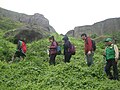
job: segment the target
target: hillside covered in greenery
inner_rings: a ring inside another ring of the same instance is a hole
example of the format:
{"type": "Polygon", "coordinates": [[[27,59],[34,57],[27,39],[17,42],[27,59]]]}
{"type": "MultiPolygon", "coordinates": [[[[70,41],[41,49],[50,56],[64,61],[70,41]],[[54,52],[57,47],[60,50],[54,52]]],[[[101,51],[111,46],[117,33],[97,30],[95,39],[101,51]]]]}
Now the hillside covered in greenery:
{"type": "MultiPolygon", "coordinates": [[[[48,38],[46,38],[36,41],[29,43],[27,43],[27,56],[24,61],[20,61],[18,57],[13,63],[9,63],[16,49],[16,44],[13,44],[11,40],[10,42],[8,37],[7,39],[3,37],[4,35],[7,31],[7,29],[14,29],[14,26],[17,27],[21,24],[17,23],[11,22],[5,25],[1,20],[0,25],[1,25],[0,30],[0,90],[120,90],[120,81],[110,80],[107,77],[104,71],[105,61],[102,55],[102,54],[104,50],[104,44],[101,39],[101,42],[97,43],[97,49],[94,56],[94,64],[90,67],[86,66],[86,62],[84,59],[84,46],[83,41],[79,38],[74,38],[70,37],[70,41],[76,46],[76,54],[71,58],[71,62],[69,63],[64,63],[63,60],[64,56],[62,54],[57,56],[56,59],[56,65],[54,66],[49,66],[49,57],[47,53],[47,48],[50,44],[48,40],[48,38]],[[11,26],[10,23],[13,25],[12,27],[8,27],[11,26]]],[[[62,40],[63,36],[58,35],[54,34],[55,37],[61,47],[63,52],[62,40]]],[[[119,76],[120,74],[120,62],[118,62],[119,76]]],[[[118,43],[119,48],[120,48],[120,44],[118,43]]]]}

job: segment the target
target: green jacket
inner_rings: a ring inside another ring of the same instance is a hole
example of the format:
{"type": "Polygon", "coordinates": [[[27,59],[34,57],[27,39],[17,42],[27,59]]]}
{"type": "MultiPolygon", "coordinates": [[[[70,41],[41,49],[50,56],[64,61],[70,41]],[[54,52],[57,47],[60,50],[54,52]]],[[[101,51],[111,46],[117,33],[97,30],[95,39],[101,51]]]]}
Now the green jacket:
{"type": "Polygon", "coordinates": [[[115,59],[115,54],[114,45],[113,44],[111,45],[106,47],[105,51],[106,53],[106,60],[110,60],[115,59]]]}

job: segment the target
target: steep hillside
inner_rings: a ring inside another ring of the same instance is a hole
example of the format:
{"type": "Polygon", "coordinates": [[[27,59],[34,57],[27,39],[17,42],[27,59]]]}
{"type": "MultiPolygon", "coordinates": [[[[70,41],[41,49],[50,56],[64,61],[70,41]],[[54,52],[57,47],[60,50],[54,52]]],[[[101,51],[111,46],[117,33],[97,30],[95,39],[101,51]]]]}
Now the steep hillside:
{"type": "Polygon", "coordinates": [[[29,42],[40,39],[47,36],[51,33],[56,33],[56,31],[54,29],[49,23],[48,19],[45,18],[42,14],[36,13],[33,15],[28,15],[24,14],[11,11],[1,8],[0,9],[0,19],[2,19],[2,21],[0,21],[0,29],[8,30],[10,30],[6,32],[5,37],[6,38],[20,38],[24,39],[24,38],[29,42]],[[15,23],[21,23],[21,26],[20,27],[16,27],[14,26],[14,28],[10,28],[15,24],[12,23],[15,22],[13,23],[17,22],[15,23]],[[32,40],[30,39],[32,36],[32,40]],[[7,27],[7,28],[4,27],[8,26],[7,27]],[[8,27],[9,25],[9,29],[8,27]],[[14,36],[13,34],[14,32],[14,36]],[[24,33],[26,34],[23,34],[24,33]]]}
{"type": "MultiPolygon", "coordinates": [[[[49,66],[49,56],[47,53],[47,48],[50,44],[48,40],[48,36],[49,32],[48,30],[44,29],[45,27],[35,25],[31,25],[18,21],[14,20],[3,15],[3,16],[0,17],[0,90],[119,90],[120,88],[120,83],[119,81],[109,80],[106,75],[104,71],[105,61],[102,55],[103,51],[105,47],[103,42],[97,43],[97,49],[94,56],[94,64],[90,67],[86,66],[86,62],[84,59],[84,44],[82,40],[80,39],[70,37],[70,41],[76,46],[76,53],[71,59],[70,63],[64,63],[63,60],[64,57],[63,54],[57,56],[56,59],[56,66],[49,66]],[[17,38],[22,37],[27,39],[29,40],[27,41],[32,43],[27,43],[27,50],[26,57],[24,61],[20,61],[18,57],[14,62],[10,63],[12,57],[16,49],[16,44],[13,44],[14,38],[17,38]],[[42,39],[39,39],[42,35],[47,36],[42,39]]],[[[64,37],[57,34],[53,34],[61,47],[63,53],[63,43],[62,39],[64,37]]],[[[119,76],[120,79],[120,62],[118,62],[119,76]]],[[[114,35],[119,39],[120,33],[114,35]]],[[[101,41],[104,39],[98,37],[101,41]]],[[[120,43],[117,43],[119,47],[120,47],[120,43]]],[[[10,17],[14,16],[9,14],[10,17]]]]}
{"type": "Polygon", "coordinates": [[[80,26],[74,28],[74,30],[69,31],[68,30],[67,35],[75,36],[76,37],[80,37],[81,33],[88,33],[86,34],[91,35],[95,34],[99,36],[99,35],[112,34],[115,32],[120,32],[120,18],[110,18],[112,19],[107,19],[103,21],[99,22],[96,23],[92,25],[80,26]]]}
{"type": "MultiPolygon", "coordinates": [[[[99,43],[97,43],[97,49],[94,58],[94,63],[95,64],[90,67],[87,66],[85,61],[84,58],[83,45],[84,45],[82,40],[74,38],[70,38],[71,42],[76,46],[76,55],[72,56],[71,61],[70,63],[66,63],[66,65],[63,61],[63,55],[58,55],[56,58],[56,66],[49,66],[49,57],[47,53],[47,46],[51,44],[48,42],[48,38],[45,38],[38,41],[32,42],[31,44],[27,44],[28,49],[27,54],[27,56],[24,61],[19,61],[18,57],[13,63],[7,63],[6,60],[10,59],[16,46],[16,45],[13,44],[5,40],[0,36],[2,41],[1,42],[2,47],[1,45],[0,51],[9,50],[5,55],[0,52],[0,53],[3,58],[0,57],[0,89],[3,90],[118,90],[120,89],[119,84],[120,86],[120,81],[108,80],[105,74],[104,69],[105,62],[102,55],[101,55],[103,51],[104,46],[103,42],[99,43]],[[3,46],[7,45],[7,50],[6,47],[3,46]],[[6,43],[4,44],[2,45],[2,43],[6,43]]],[[[62,49],[63,51],[62,42],[62,36],[56,35],[55,36],[55,37],[62,49]]],[[[120,63],[117,65],[120,66],[120,63]]],[[[119,71],[120,71],[120,67],[119,66],[119,71]]],[[[2,32],[1,35],[3,34],[2,32]]]]}

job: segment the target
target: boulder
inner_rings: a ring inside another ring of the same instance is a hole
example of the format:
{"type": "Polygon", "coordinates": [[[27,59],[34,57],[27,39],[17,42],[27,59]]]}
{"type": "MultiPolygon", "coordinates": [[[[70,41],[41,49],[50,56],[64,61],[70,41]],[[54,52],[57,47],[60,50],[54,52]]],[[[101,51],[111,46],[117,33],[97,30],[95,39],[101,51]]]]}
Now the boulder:
{"type": "Polygon", "coordinates": [[[49,20],[48,19],[44,17],[44,15],[37,13],[36,13],[33,15],[29,15],[21,13],[19,13],[8,10],[1,8],[0,9],[0,17],[3,17],[8,18],[14,21],[19,22],[24,24],[22,26],[17,28],[13,30],[11,30],[6,33],[5,33],[4,37],[8,38],[8,37],[12,38],[11,37],[13,38],[14,35],[14,38],[19,38],[17,37],[22,38],[20,37],[24,38],[23,37],[27,39],[28,43],[29,42],[40,39],[46,36],[47,36],[52,33],[56,33],[55,29],[49,24],[49,20]]]}
{"type": "Polygon", "coordinates": [[[23,39],[27,42],[30,42],[41,39],[48,36],[49,32],[48,34],[44,29],[45,28],[42,28],[38,27],[40,28],[36,27],[25,26],[20,28],[19,28],[15,30],[11,30],[11,31],[5,33],[4,36],[4,37],[9,39],[11,41],[12,40],[19,39],[23,39]]]}
{"type": "Polygon", "coordinates": [[[75,34],[71,36],[80,37],[81,34],[84,33],[88,34],[90,36],[95,34],[99,36],[102,35],[108,34],[112,34],[116,32],[120,32],[120,18],[110,18],[112,19],[107,19],[103,21],[95,23],[92,25],[79,26],[74,28],[74,34],[73,31],[68,31],[66,34],[68,35],[75,34]]]}

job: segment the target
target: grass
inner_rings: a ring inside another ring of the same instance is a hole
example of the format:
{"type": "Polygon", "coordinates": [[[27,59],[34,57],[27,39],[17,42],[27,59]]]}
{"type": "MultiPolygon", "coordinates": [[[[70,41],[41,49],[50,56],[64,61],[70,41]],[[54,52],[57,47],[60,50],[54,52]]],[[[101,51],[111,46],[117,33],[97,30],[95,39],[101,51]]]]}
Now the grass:
{"type": "MultiPolygon", "coordinates": [[[[19,61],[19,59],[11,64],[6,62],[6,61],[1,60],[0,65],[0,84],[1,90],[119,90],[120,86],[119,88],[120,82],[118,81],[116,81],[107,79],[106,75],[104,71],[104,67],[105,63],[104,62],[103,57],[101,54],[103,51],[102,47],[104,46],[103,43],[97,43],[97,48],[96,52],[94,56],[94,65],[93,65],[90,67],[87,66],[84,59],[83,41],[81,39],[77,39],[73,38],[70,37],[70,41],[76,46],[76,55],[72,56],[71,61],[70,63],[66,63],[66,65],[63,61],[63,55],[58,55],[56,58],[56,66],[49,66],[49,58],[46,51],[47,50],[47,46],[50,45],[47,38],[27,44],[28,49],[27,52],[27,56],[25,60],[23,61],[19,61]]],[[[5,40],[2,41],[7,42],[7,44],[9,47],[10,45],[9,50],[13,52],[13,50],[17,46],[5,40]]],[[[61,47],[62,47],[62,36],[55,35],[56,40],[58,41],[61,47]]],[[[120,66],[119,62],[118,65],[120,66]]],[[[120,67],[119,70],[120,72],[120,67]]]]}

